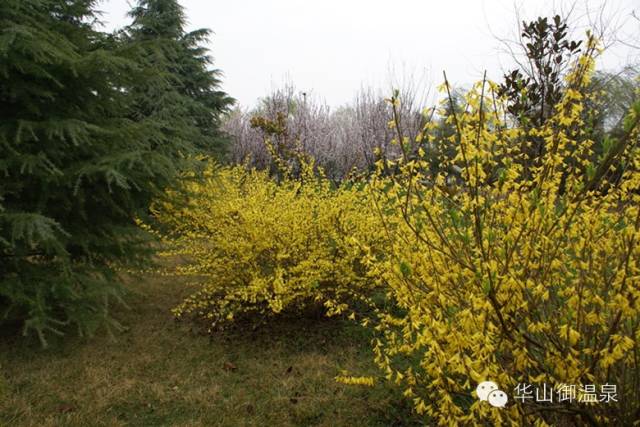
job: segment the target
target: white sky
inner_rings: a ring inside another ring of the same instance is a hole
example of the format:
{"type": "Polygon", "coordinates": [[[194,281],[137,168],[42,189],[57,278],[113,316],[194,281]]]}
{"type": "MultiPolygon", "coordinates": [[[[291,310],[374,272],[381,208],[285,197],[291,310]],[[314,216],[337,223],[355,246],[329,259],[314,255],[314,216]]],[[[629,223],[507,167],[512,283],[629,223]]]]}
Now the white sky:
{"type": "MultiPolygon", "coordinates": [[[[490,79],[499,80],[503,69],[511,67],[512,61],[497,37],[514,39],[517,33],[516,3],[522,16],[520,20],[552,15],[554,11],[567,10],[571,4],[576,5],[572,16],[578,25],[598,19],[597,12],[606,0],[517,0],[385,0],[323,0],[319,1],[273,0],[234,0],[230,1],[182,0],[189,22],[188,29],[209,28],[214,31],[210,46],[216,67],[224,72],[223,89],[245,106],[254,105],[256,100],[290,80],[299,90],[308,92],[335,107],[349,102],[362,85],[386,89],[392,84],[392,75],[396,81],[412,76],[433,87],[441,83],[444,69],[453,85],[467,85],[481,78],[485,68],[490,79]]],[[[618,36],[640,44],[640,22],[630,16],[634,8],[640,16],[640,0],[607,0],[604,15],[611,20],[610,28],[621,27],[618,36]]],[[[618,43],[606,50],[600,61],[601,68],[614,69],[624,64],[640,60],[640,50],[618,43]]],[[[107,29],[121,27],[129,22],[126,16],[131,0],[104,0],[100,6],[107,29]]],[[[575,27],[577,40],[584,32],[585,27],[575,27]]]]}

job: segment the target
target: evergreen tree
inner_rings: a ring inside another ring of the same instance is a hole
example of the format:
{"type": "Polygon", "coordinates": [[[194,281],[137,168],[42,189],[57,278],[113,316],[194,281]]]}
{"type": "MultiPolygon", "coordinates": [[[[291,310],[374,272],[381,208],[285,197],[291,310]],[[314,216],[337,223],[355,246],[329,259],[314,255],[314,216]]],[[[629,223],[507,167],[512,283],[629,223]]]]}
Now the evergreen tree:
{"type": "Polygon", "coordinates": [[[144,106],[158,110],[163,114],[148,114],[141,110],[140,88],[150,89],[149,80],[165,74],[163,69],[154,72],[148,61],[138,62],[133,48],[122,45],[118,39],[95,30],[95,0],[3,0],[0,4],[0,175],[0,306],[4,321],[21,321],[25,333],[35,330],[44,343],[47,332],[62,333],[67,325],[75,325],[81,333],[90,332],[99,324],[114,325],[108,314],[109,304],[121,294],[115,269],[139,265],[148,259],[147,239],[135,225],[135,219],[146,214],[151,201],[193,164],[190,158],[199,152],[200,134],[183,111],[190,98],[183,96],[160,96],[144,106]]]}
{"type": "Polygon", "coordinates": [[[138,113],[146,117],[157,118],[164,123],[167,113],[172,119],[171,138],[186,138],[208,153],[221,156],[224,151],[226,141],[219,130],[221,114],[227,111],[234,100],[219,89],[220,83],[220,70],[210,69],[212,60],[203,44],[207,41],[210,35],[210,29],[201,29],[190,32],[185,31],[186,20],[183,9],[176,0],[140,0],[130,13],[133,23],[123,31],[124,38],[151,71],[145,84],[136,88],[136,98],[139,106],[138,113]],[[172,110],[165,110],[169,104],[172,110]]]}
{"type": "MultiPolygon", "coordinates": [[[[460,89],[451,89],[451,99],[447,98],[441,107],[440,116],[435,119],[437,124],[435,128],[429,132],[429,143],[425,155],[430,167],[430,171],[432,175],[443,172],[442,167],[453,159],[456,153],[457,135],[455,120],[464,113],[464,92],[460,89]]],[[[458,170],[448,170],[452,180],[458,177],[458,170]]]]}
{"type": "Polygon", "coordinates": [[[568,40],[568,25],[565,18],[557,15],[551,19],[539,17],[536,21],[523,22],[523,30],[521,36],[524,41],[522,46],[525,54],[524,66],[505,74],[504,81],[500,86],[500,93],[507,97],[507,111],[524,126],[537,127],[546,122],[555,112],[555,106],[562,98],[565,89],[564,74],[581,52],[582,41],[568,40]]]}
{"type": "MultiPolygon", "coordinates": [[[[522,22],[523,28],[521,35],[523,41],[524,65],[504,75],[504,82],[500,84],[498,94],[505,97],[507,102],[507,110],[513,120],[524,129],[528,131],[539,127],[546,123],[548,119],[554,116],[556,107],[563,97],[566,90],[565,74],[571,68],[571,64],[583,53],[582,41],[569,40],[567,19],[557,15],[551,19],[539,17],[536,21],[522,22]]],[[[544,138],[529,135],[520,142],[520,149],[525,156],[521,162],[524,169],[524,176],[530,177],[532,168],[538,165],[546,149],[544,138]]],[[[587,117],[587,122],[592,121],[587,117]]]]}

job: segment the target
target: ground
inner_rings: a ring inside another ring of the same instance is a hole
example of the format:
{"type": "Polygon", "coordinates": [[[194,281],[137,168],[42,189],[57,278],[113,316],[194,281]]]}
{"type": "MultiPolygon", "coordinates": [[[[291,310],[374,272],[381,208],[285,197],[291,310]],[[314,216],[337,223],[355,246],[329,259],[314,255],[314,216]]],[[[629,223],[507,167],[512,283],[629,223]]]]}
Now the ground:
{"type": "Polygon", "coordinates": [[[128,329],[111,337],[104,332],[90,339],[67,337],[43,350],[36,341],[5,333],[0,338],[0,426],[313,426],[384,426],[413,424],[408,403],[396,399],[390,385],[378,382],[374,387],[337,384],[333,378],[343,369],[357,375],[375,375],[367,333],[346,320],[311,317],[278,319],[256,330],[238,328],[209,336],[189,322],[176,322],[169,311],[192,289],[183,279],[155,276],[129,281],[128,309],[118,308],[115,314],[128,329]]]}

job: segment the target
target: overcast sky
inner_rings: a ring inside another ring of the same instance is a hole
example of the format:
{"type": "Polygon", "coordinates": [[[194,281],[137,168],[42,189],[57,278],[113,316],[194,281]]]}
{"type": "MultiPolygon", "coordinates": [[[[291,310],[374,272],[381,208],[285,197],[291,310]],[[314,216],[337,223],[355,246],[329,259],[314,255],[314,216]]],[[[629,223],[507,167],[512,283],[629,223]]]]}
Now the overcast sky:
{"type": "MultiPolygon", "coordinates": [[[[522,19],[532,19],[540,15],[549,16],[555,11],[568,10],[570,4],[574,4],[573,18],[576,22],[576,38],[583,35],[587,21],[598,21],[602,0],[551,1],[541,0],[394,0],[327,0],[317,1],[283,0],[236,0],[230,1],[182,0],[189,21],[188,29],[209,28],[215,32],[209,45],[217,67],[224,72],[223,89],[245,106],[254,105],[257,99],[289,80],[300,90],[308,92],[335,107],[349,102],[362,85],[384,88],[411,77],[433,87],[441,83],[443,69],[454,84],[467,85],[482,78],[484,69],[493,80],[501,78],[502,70],[511,66],[511,60],[498,38],[514,39],[517,33],[516,4],[522,19]]],[[[611,28],[621,27],[617,34],[625,39],[640,39],[640,22],[630,16],[634,9],[640,12],[640,0],[607,0],[604,14],[611,28]]],[[[130,22],[126,16],[131,0],[104,0],[100,6],[107,29],[120,27],[130,22]]],[[[626,63],[640,59],[639,51],[619,43],[606,50],[600,61],[600,67],[614,69],[626,63]]]]}

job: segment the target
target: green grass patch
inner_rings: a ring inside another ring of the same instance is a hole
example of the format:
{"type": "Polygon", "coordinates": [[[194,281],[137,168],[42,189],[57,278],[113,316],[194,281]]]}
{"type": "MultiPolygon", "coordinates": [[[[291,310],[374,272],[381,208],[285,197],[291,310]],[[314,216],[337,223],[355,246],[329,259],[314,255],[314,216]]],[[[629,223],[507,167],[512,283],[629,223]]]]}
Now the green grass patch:
{"type": "Polygon", "coordinates": [[[382,426],[415,424],[408,404],[399,400],[388,384],[378,384],[372,388],[339,384],[333,380],[343,369],[357,375],[377,375],[371,357],[368,332],[346,320],[317,317],[282,317],[269,322],[256,330],[240,325],[221,333],[206,335],[189,322],[175,322],[169,310],[193,290],[184,280],[170,277],[149,277],[131,282],[132,294],[129,299],[130,309],[119,309],[116,315],[128,329],[112,338],[106,334],[88,340],[68,337],[43,350],[37,342],[4,332],[0,348],[0,425],[21,426],[310,426],[382,426]]]}

